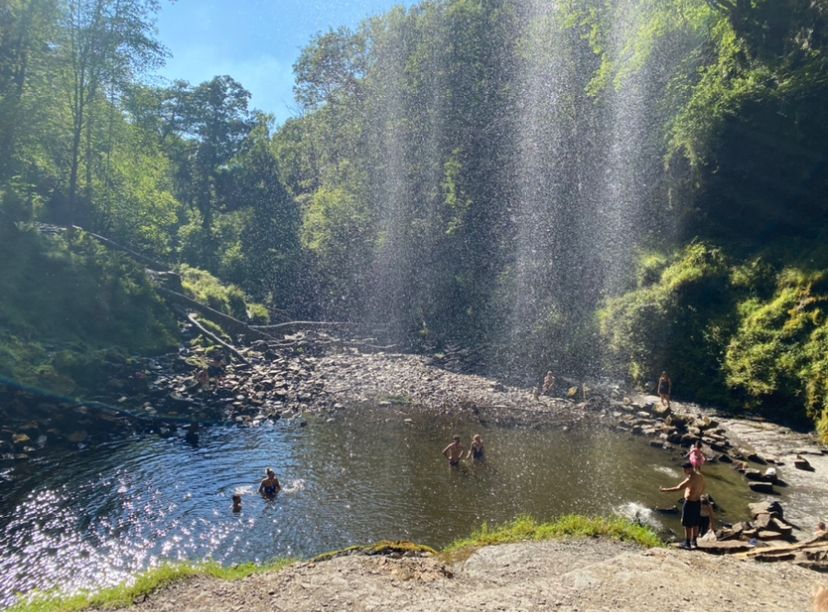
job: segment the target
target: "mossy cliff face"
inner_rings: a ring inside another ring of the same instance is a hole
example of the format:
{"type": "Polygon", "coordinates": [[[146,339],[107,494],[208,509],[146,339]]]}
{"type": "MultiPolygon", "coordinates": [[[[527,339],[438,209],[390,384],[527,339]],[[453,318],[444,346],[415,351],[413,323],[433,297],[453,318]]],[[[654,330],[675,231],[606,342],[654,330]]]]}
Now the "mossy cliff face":
{"type": "Polygon", "coordinates": [[[143,269],[127,257],[111,252],[81,232],[50,236],[5,225],[0,229],[0,375],[28,385],[41,387],[57,393],[70,394],[81,388],[93,386],[102,368],[109,364],[123,364],[127,356],[156,354],[174,349],[177,344],[177,326],[173,315],[154,290],[143,269]]]}
{"type": "Polygon", "coordinates": [[[820,268],[816,260],[806,265],[781,266],[772,249],[760,256],[735,258],[712,244],[694,243],[673,255],[644,255],[640,260],[637,289],[608,301],[599,314],[601,329],[612,355],[629,365],[629,374],[638,385],[654,379],[664,369],[670,373],[677,395],[703,402],[757,409],[788,418],[808,417],[816,423],[823,438],[828,437],[828,322],[825,311],[828,304],[828,268],[820,268]]]}

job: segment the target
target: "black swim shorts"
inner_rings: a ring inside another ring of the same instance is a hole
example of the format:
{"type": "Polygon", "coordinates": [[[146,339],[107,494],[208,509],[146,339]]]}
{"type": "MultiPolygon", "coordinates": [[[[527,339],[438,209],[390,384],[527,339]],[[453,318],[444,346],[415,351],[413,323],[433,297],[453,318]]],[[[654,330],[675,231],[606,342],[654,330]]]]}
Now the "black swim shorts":
{"type": "Polygon", "coordinates": [[[701,523],[701,501],[689,501],[685,500],[682,511],[681,523],[683,527],[698,527],[701,523]]]}

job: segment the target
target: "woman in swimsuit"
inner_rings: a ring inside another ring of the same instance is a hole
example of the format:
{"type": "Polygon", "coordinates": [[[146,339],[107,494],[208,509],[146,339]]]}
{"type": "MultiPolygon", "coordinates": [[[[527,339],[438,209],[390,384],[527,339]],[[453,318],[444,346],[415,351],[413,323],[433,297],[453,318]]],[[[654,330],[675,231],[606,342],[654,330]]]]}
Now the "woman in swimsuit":
{"type": "Polygon", "coordinates": [[[276,477],[275,473],[271,468],[267,468],[266,472],[268,477],[261,481],[258,491],[263,497],[270,498],[274,498],[281,489],[281,485],[276,477]]]}
{"type": "Polygon", "coordinates": [[[666,371],[663,371],[659,379],[657,389],[660,396],[662,405],[669,407],[670,403],[671,387],[671,381],[666,371]]]}
{"type": "Polygon", "coordinates": [[[475,434],[471,442],[469,452],[468,450],[467,459],[473,459],[476,461],[483,461],[485,455],[483,442],[481,437],[479,434],[475,434]]]}

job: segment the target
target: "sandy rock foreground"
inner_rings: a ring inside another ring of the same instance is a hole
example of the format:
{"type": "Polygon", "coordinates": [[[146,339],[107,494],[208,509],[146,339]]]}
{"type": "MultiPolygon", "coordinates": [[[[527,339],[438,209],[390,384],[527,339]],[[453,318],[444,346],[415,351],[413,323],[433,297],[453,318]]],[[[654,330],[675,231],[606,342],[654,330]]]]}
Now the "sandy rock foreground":
{"type": "Polygon", "coordinates": [[[235,583],[203,577],[183,581],[156,592],[135,606],[135,610],[162,611],[300,611],[371,610],[394,611],[560,610],[641,611],[810,611],[813,593],[820,584],[828,584],[823,574],[784,563],[771,565],[673,549],[647,549],[602,539],[588,539],[503,545],[481,548],[465,559],[447,560],[444,556],[392,558],[384,556],[351,555],[317,563],[301,563],[279,572],[257,575],[235,583]]]}

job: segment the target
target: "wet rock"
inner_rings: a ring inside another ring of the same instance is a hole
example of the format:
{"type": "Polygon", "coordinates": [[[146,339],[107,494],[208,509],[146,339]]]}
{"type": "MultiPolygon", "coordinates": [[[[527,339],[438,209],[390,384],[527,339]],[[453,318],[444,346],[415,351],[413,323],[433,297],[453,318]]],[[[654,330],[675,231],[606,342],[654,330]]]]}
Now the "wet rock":
{"type": "Polygon", "coordinates": [[[773,484],[768,482],[752,481],[748,481],[748,487],[752,490],[756,492],[763,493],[772,494],[776,493],[773,487],[773,484]]]}
{"type": "Polygon", "coordinates": [[[763,456],[756,452],[752,452],[747,455],[747,460],[755,463],[763,465],[767,465],[767,463],[763,456]]]}
{"type": "Polygon", "coordinates": [[[796,469],[813,472],[815,470],[808,460],[800,456],[796,456],[798,457],[794,460],[794,465],[796,469]]]}
{"type": "Polygon", "coordinates": [[[783,510],[779,501],[775,500],[765,500],[767,501],[749,503],[748,506],[751,516],[755,517],[761,514],[774,514],[779,516],[783,516],[783,510]]]}

